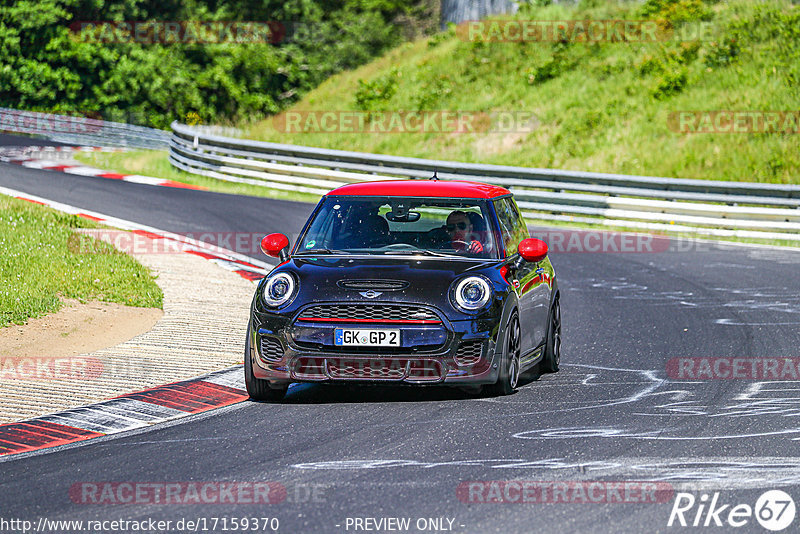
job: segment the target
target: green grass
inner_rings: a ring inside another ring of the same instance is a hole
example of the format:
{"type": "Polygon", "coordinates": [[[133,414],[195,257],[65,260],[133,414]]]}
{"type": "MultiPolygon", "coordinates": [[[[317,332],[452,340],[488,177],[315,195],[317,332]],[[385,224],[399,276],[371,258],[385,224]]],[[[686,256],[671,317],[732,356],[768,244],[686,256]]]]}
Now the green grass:
{"type": "Polygon", "coordinates": [[[332,77],[293,106],[290,111],[381,111],[405,110],[522,111],[535,113],[539,124],[529,132],[483,133],[359,133],[282,132],[280,115],[248,127],[246,137],[268,141],[377,153],[460,161],[674,177],[778,183],[800,183],[800,135],[773,133],[677,133],[668,124],[670,113],[684,110],[797,111],[800,107],[800,7],[785,0],[713,2],[697,0],[648,0],[645,4],[585,1],[576,6],[554,5],[517,13],[516,18],[542,20],[605,19],[664,20],[711,25],[714,40],[690,42],[624,43],[548,43],[468,42],[452,30],[425,40],[405,44],[365,66],[332,77]]]}
{"type": "Polygon", "coordinates": [[[99,253],[78,253],[73,230],[77,228],[100,228],[91,221],[16,199],[0,196],[0,246],[3,252],[0,256],[0,327],[24,323],[29,319],[57,311],[63,305],[61,298],[76,299],[82,302],[97,300],[133,306],[162,308],[163,295],[149,270],[127,255],[117,251],[105,243],[97,243],[94,250],[99,253]]]}
{"type": "Polygon", "coordinates": [[[317,202],[319,197],[310,194],[272,189],[255,185],[235,183],[185,172],[172,166],[169,162],[167,152],[155,150],[137,150],[122,152],[78,152],[73,156],[80,162],[106,170],[126,174],[136,174],[161,178],[203,187],[215,192],[264,197],[298,201],[317,202]]]}

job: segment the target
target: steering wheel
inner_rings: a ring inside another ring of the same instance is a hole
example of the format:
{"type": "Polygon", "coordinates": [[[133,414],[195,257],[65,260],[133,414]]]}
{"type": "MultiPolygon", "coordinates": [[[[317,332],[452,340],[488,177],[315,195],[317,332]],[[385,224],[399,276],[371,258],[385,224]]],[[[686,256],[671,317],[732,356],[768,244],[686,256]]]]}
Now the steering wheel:
{"type": "Polygon", "coordinates": [[[461,240],[453,240],[452,239],[451,244],[452,245],[454,250],[462,252],[468,250],[471,245],[471,243],[461,240]]]}

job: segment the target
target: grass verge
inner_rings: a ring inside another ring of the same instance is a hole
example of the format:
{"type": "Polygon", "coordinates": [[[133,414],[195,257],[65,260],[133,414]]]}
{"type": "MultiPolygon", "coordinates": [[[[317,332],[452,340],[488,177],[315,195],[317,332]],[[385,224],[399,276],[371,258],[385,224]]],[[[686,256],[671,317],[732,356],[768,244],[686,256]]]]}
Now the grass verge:
{"type": "Polygon", "coordinates": [[[0,246],[4,252],[0,255],[0,328],[15,324],[24,324],[28,318],[35,318],[58,310],[62,305],[61,297],[82,301],[97,300],[141,307],[162,308],[163,294],[149,270],[130,257],[107,244],[98,242],[94,250],[100,253],[84,254],[74,253],[70,248],[70,239],[75,228],[100,228],[96,223],[21,200],[0,196],[0,246]]]}

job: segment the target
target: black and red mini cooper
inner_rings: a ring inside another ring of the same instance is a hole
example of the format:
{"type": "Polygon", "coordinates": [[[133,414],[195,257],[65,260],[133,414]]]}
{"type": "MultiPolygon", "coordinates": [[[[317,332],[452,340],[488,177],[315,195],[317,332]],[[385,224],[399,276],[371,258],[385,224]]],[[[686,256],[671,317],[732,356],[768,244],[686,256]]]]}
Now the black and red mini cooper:
{"type": "Polygon", "coordinates": [[[500,396],[514,392],[521,373],[537,365],[542,372],[556,372],[560,366],[561,324],[558,284],[543,241],[531,238],[511,193],[502,187],[473,182],[409,180],[350,184],[331,191],[320,200],[292,248],[284,234],[270,234],[261,241],[264,253],[282,260],[258,285],[252,304],[245,351],[245,381],[250,397],[257,400],[280,400],[291,382],[357,382],[460,386],[500,396]]]}

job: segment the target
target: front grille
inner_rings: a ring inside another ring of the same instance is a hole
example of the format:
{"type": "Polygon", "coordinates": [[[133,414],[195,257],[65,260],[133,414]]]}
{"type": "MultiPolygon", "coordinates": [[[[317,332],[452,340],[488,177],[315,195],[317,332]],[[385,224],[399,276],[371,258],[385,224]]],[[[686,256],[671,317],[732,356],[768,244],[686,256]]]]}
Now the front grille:
{"type": "Polygon", "coordinates": [[[311,380],[318,381],[331,379],[336,380],[383,380],[404,381],[412,383],[437,382],[443,378],[445,369],[441,363],[434,359],[416,358],[352,358],[330,357],[320,358],[308,356],[299,356],[292,365],[292,377],[299,380],[311,380]]]}
{"type": "Polygon", "coordinates": [[[328,359],[328,372],[331,378],[336,379],[356,379],[373,380],[378,379],[395,380],[399,380],[403,379],[406,373],[405,364],[396,360],[360,360],[328,359]]]}
{"type": "Polygon", "coordinates": [[[429,321],[440,322],[438,317],[434,312],[418,306],[408,305],[373,304],[333,304],[329,305],[319,305],[308,308],[301,315],[299,319],[304,320],[312,320],[317,319],[326,320],[337,319],[345,321],[354,321],[363,322],[408,321],[412,322],[429,321]]]}
{"type": "Polygon", "coordinates": [[[279,339],[272,337],[265,337],[267,336],[261,338],[260,355],[262,360],[272,362],[279,361],[284,355],[284,350],[282,344],[279,339]]]}
{"type": "Polygon", "coordinates": [[[401,290],[406,288],[411,284],[407,281],[399,280],[381,280],[351,279],[353,280],[344,279],[337,282],[337,285],[342,288],[363,291],[369,290],[384,291],[392,291],[401,290]]]}
{"type": "Polygon", "coordinates": [[[455,363],[459,366],[471,366],[480,361],[483,343],[482,341],[470,341],[470,342],[461,343],[455,356],[455,363]]]}

